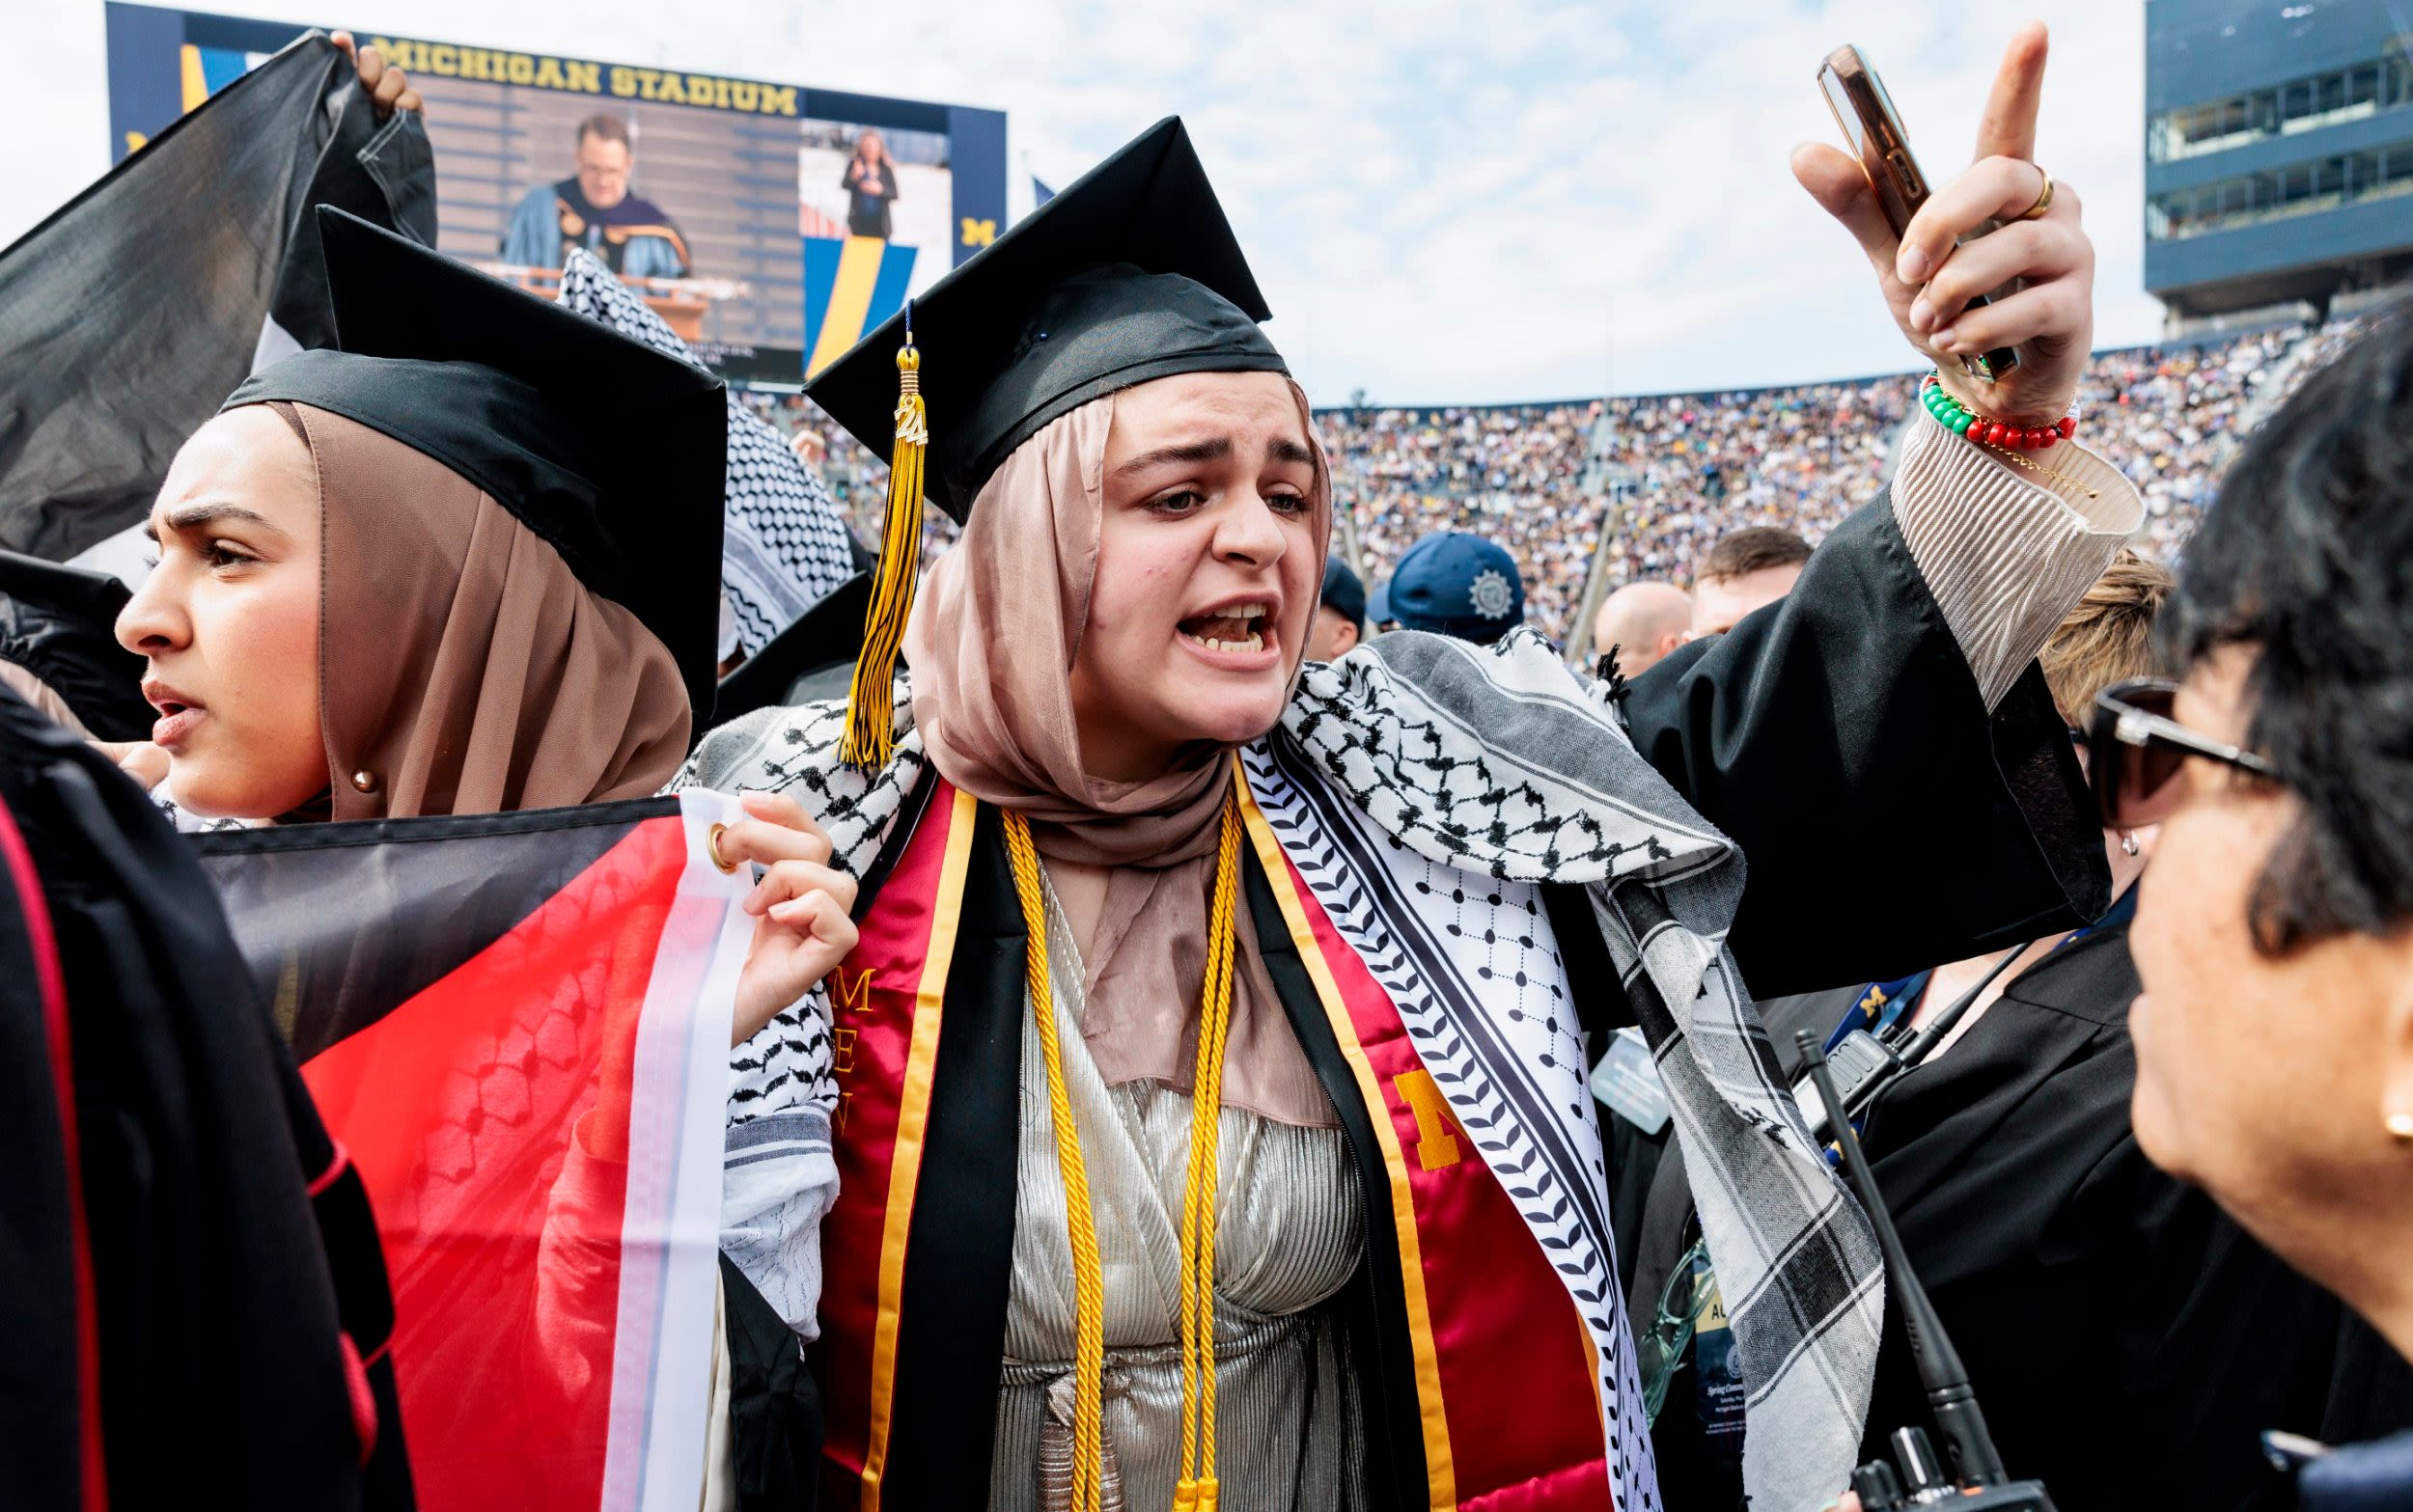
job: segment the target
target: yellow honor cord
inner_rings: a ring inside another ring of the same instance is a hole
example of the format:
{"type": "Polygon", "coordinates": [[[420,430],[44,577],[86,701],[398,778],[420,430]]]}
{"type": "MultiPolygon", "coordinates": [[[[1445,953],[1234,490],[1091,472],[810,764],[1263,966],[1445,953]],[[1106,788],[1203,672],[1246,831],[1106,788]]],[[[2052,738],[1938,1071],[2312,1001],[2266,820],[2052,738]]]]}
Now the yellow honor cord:
{"type": "Polygon", "coordinates": [[[1002,816],[1010,862],[1026,930],[1026,977],[1044,1059],[1051,1122],[1061,1178],[1065,1188],[1075,1293],[1074,1403],[1071,1512],[1099,1512],[1101,1501],[1102,1427],[1103,1280],[1086,1170],[1063,1068],[1062,1051],[1049,984],[1044,907],[1037,857],[1025,816],[1008,810],[1002,816]]]}
{"type": "MultiPolygon", "coordinates": [[[[1182,1352],[1181,1471],[1173,1503],[1176,1512],[1216,1512],[1220,1493],[1217,1479],[1213,1285],[1217,1209],[1220,1089],[1229,1029],[1236,955],[1235,919],[1242,829],[1236,785],[1224,808],[1210,911],[1207,964],[1198,1031],[1191,1137],[1181,1224],[1179,1333],[1182,1352]]],[[[1040,866],[1025,817],[1006,811],[1001,817],[1025,928],[1028,993],[1039,1028],[1059,1171],[1065,1186],[1075,1297],[1072,1512],[1098,1512],[1102,1497],[1103,1278],[1085,1167],[1066,1083],[1047,969],[1045,913],[1040,866]]]]}
{"type": "Polygon", "coordinates": [[[894,755],[894,674],[918,580],[925,455],[929,442],[927,410],[918,383],[919,352],[912,344],[909,315],[905,344],[899,350],[900,389],[882,537],[862,649],[854,670],[840,755],[843,761],[865,769],[884,766],[894,755]]]}
{"type": "Polygon", "coordinates": [[[1241,825],[1235,785],[1222,817],[1193,1085],[1193,1115],[1181,1230],[1183,1407],[1181,1470],[1175,1501],[1176,1512],[1210,1512],[1217,1500],[1216,1445],[1216,1373],[1213,1308],[1219,1170],[1220,1088],[1228,1038],[1235,955],[1234,928],[1241,825]]]}

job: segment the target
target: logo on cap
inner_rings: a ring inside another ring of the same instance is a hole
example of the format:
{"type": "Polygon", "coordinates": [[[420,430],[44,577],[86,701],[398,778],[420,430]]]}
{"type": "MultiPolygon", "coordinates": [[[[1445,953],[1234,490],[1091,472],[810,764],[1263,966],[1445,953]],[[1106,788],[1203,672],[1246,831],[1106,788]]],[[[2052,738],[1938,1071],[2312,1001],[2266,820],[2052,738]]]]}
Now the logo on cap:
{"type": "Polygon", "coordinates": [[[1495,569],[1485,569],[1475,576],[1468,591],[1473,608],[1484,619],[1497,619],[1509,616],[1512,606],[1512,591],[1506,577],[1495,569]]]}

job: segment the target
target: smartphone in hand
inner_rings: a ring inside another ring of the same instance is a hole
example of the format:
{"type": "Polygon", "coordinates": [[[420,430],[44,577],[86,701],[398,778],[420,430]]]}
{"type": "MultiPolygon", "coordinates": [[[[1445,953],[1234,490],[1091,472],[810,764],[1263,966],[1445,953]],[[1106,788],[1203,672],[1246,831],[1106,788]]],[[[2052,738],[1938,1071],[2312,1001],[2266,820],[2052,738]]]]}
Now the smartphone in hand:
{"type": "MultiPolygon", "coordinates": [[[[1877,73],[1854,45],[1845,44],[1827,56],[1819,71],[1819,84],[1832,113],[1851,147],[1898,240],[1929,194],[1928,185],[1914,157],[1904,128],[1877,73]]],[[[1972,375],[1991,382],[2018,367],[2016,349],[2002,346],[1980,356],[1962,356],[1962,367],[1972,375]]],[[[1967,301],[1971,309],[1989,302],[1983,294],[1967,301]]],[[[1996,228],[1991,221],[1971,234],[1978,235],[1996,228]]]]}

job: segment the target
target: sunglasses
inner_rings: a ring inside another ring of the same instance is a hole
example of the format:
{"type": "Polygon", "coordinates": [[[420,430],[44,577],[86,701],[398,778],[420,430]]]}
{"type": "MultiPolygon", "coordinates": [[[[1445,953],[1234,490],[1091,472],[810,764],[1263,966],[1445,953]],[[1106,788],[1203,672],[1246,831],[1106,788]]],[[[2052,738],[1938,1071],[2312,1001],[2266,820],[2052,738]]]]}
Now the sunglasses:
{"type": "Polygon", "coordinates": [[[1653,1424],[1663,1408],[1676,1373],[1683,1366],[1685,1353],[1695,1335],[1704,1268],[1700,1263],[1706,1255],[1706,1239],[1696,1241],[1677,1263],[1663,1290],[1652,1325],[1638,1342],[1637,1364],[1643,1388],[1646,1420],[1653,1424]]]}
{"type": "Polygon", "coordinates": [[[2183,762],[2191,756],[2210,760],[2271,782],[2280,781],[2277,769],[2263,756],[2191,730],[2171,718],[2178,684],[2169,679],[2148,678],[2120,682],[2098,694],[2087,741],[2091,781],[2104,825],[2110,829],[2129,830],[2158,824],[2176,808],[2177,789],[2175,781],[2183,762]]]}

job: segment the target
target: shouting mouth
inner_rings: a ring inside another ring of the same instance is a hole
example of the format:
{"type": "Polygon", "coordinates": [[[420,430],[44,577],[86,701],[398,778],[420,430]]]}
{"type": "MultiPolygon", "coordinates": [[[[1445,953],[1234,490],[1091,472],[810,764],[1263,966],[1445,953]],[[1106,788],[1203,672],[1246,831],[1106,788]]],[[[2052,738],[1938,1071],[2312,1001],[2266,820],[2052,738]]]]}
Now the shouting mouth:
{"type": "Polygon", "coordinates": [[[1179,620],[1179,628],[1184,639],[1211,652],[1257,653],[1265,650],[1270,632],[1270,609],[1264,602],[1245,602],[1226,606],[1214,612],[1179,620]]]}

